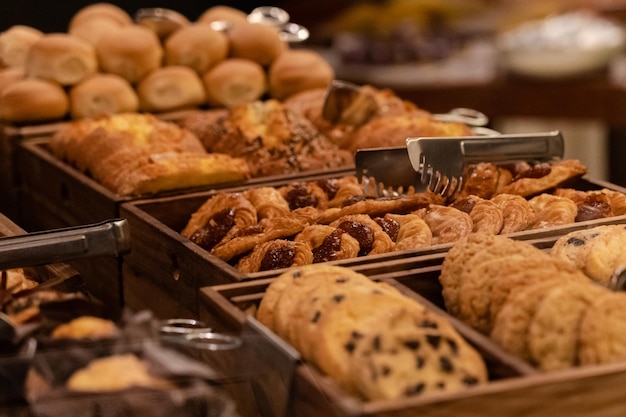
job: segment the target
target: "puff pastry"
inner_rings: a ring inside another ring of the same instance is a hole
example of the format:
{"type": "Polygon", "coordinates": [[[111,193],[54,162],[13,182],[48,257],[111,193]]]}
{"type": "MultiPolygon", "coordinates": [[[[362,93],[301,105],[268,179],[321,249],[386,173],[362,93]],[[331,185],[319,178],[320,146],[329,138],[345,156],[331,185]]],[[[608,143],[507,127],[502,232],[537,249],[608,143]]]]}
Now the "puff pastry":
{"type": "Polygon", "coordinates": [[[530,227],[532,229],[543,228],[560,225],[574,223],[578,212],[578,207],[575,202],[568,198],[543,193],[530,199],[529,203],[535,213],[533,222],[530,227]]]}
{"type": "Polygon", "coordinates": [[[256,210],[258,219],[269,218],[287,215],[291,210],[288,202],[283,197],[279,190],[273,187],[260,187],[256,188],[251,188],[243,193],[244,197],[250,201],[256,210]]]}
{"type": "Polygon", "coordinates": [[[281,269],[296,266],[307,265],[313,263],[313,255],[308,245],[302,242],[280,239],[276,239],[262,243],[254,248],[251,253],[241,258],[236,265],[237,269],[242,272],[247,273],[281,269]]]}
{"type": "Polygon", "coordinates": [[[503,215],[503,224],[499,234],[506,234],[525,230],[529,228],[533,221],[535,216],[534,211],[527,200],[525,198],[518,195],[508,194],[498,194],[490,200],[501,208],[503,215]]]}
{"type": "Polygon", "coordinates": [[[368,215],[364,214],[356,214],[343,216],[334,221],[330,226],[344,230],[358,241],[360,249],[358,255],[360,256],[384,253],[392,251],[395,245],[390,236],[383,230],[381,226],[368,215]]]}
{"type": "Polygon", "coordinates": [[[626,195],[620,192],[615,191],[604,188],[600,191],[604,194],[607,195],[610,201],[612,214],[615,216],[623,215],[626,214],[626,195]]]}
{"type": "Polygon", "coordinates": [[[399,251],[421,248],[430,246],[432,243],[432,231],[428,225],[419,215],[415,214],[397,215],[399,214],[386,214],[383,219],[396,221],[398,225],[398,229],[395,241],[395,246],[394,250],[399,251]]]}
{"type": "Polygon", "coordinates": [[[610,196],[600,191],[581,191],[567,188],[560,188],[554,191],[555,196],[567,198],[575,202],[578,208],[578,212],[576,218],[577,222],[603,218],[614,216],[610,196]]]}
{"type": "Polygon", "coordinates": [[[535,169],[530,169],[523,172],[509,184],[503,187],[499,192],[503,193],[514,194],[527,197],[539,194],[560,186],[568,180],[581,176],[586,173],[586,166],[579,161],[572,159],[568,159],[548,165],[544,163],[535,169]]]}
{"type": "Polygon", "coordinates": [[[417,211],[416,214],[420,215],[432,231],[432,245],[441,244],[454,242],[471,233],[473,229],[473,222],[468,214],[453,207],[432,204],[425,208],[417,211]]]}
{"type": "Polygon", "coordinates": [[[320,186],[317,182],[311,181],[301,181],[299,182],[293,182],[279,189],[280,193],[287,202],[290,209],[293,210],[305,207],[313,207],[321,209],[327,208],[328,206],[329,197],[326,190],[320,186]]]}
{"type": "Polygon", "coordinates": [[[509,184],[513,176],[511,172],[504,168],[496,166],[494,163],[482,163],[472,164],[466,167],[464,174],[464,178],[465,182],[461,190],[456,197],[457,199],[466,197],[472,195],[485,199],[489,199],[496,194],[507,184],[509,184]]]}
{"type": "Polygon", "coordinates": [[[473,232],[478,233],[499,234],[502,228],[504,220],[503,210],[497,204],[490,200],[483,199],[477,196],[472,195],[461,199],[456,200],[451,206],[469,214],[473,224],[473,232]]]}
{"type": "Polygon", "coordinates": [[[343,229],[325,225],[308,225],[293,239],[297,242],[302,242],[307,244],[313,255],[313,259],[312,263],[317,263],[358,257],[360,248],[359,241],[353,237],[343,229]]]}

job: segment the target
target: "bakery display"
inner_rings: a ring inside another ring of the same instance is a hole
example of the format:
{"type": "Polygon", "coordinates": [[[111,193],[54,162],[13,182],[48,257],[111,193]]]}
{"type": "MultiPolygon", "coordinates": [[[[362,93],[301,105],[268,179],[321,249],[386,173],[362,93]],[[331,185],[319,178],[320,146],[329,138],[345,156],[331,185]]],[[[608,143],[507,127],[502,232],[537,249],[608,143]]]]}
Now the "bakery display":
{"type": "Polygon", "coordinates": [[[263,297],[256,315],[258,320],[295,347],[305,359],[333,378],[346,392],[367,400],[379,400],[428,395],[437,392],[454,392],[488,381],[487,369],[479,353],[459,335],[445,319],[432,312],[387,284],[373,282],[366,277],[347,268],[317,265],[293,269],[280,275],[269,286],[263,297]]]}
{"type": "Polygon", "coordinates": [[[163,121],[149,114],[125,113],[112,116],[77,121],[60,130],[51,138],[50,147],[54,155],[87,173],[113,192],[123,196],[149,195],[169,190],[211,185],[220,183],[242,181],[249,176],[248,166],[244,160],[223,154],[206,152],[200,141],[191,133],[179,128],[175,123],[163,121]]]}
{"type": "Polygon", "coordinates": [[[123,78],[114,74],[97,74],[72,87],[69,92],[70,104],[70,113],[73,119],[92,118],[105,114],[111,114],[135,112],[139,111],[139,99],[131,84],[123,78]]]}

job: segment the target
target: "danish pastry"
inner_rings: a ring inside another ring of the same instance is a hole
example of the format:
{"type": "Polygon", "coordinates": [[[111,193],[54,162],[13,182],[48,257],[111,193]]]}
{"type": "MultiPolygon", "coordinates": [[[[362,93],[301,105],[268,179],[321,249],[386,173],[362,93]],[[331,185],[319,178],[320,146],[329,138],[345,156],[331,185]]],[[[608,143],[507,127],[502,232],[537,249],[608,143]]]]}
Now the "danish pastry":
{"type": "Polygon", "coordinates": [[[419,215],[415,214],[398,215],[396,214],[386,214],[383,219],[395,221],[398,225],[398,229],[395,240],[395,250],[399,251],[427,247],[432,244],[432,231],[428,225],[419,215]]]}
{"type": "Polygon", "coordinates": [[[534,219],[534,212],[528,201],[523,197],[517,195],[507,194],[498,194],[490,200],[501,208],[503,216],[503,224],[500,233],[505,234],[526,230],[532,223],[534,219]]]}
{"type": "Polygon", "coordinates": [[[534,229],[566,224],[574,223],[578,213],[578,205],[568,198],[543,193],[530,199],[529,203],[534,213],[534,220],[530,227],[534,229]]]}
{"type": "Polygon", "coordinates": [[[504,221],[504,217],[502,209],[497,204],[490,200],[486,200],[476,196],[471,195],[461,199],[457,199],[451,206],[469,214],[473,224],[473,232],[478,233],[499,234],[502,228],[504,221]]]}
{"type": "Polygon", "coordinates": [[[389,235],[384,231],[380,225],[369,216],[364,214],[356,214],[343,216],[334,221],[330,226],[341,229],[356,239],[359,244],[359,256],[379,254],[392,251],[394,247],[394,243],[389,235]]]}
{"type": "Polygon", "coordinates": [[[427,208],[416,211],[421,216],[432,231],[432,245],[441,244],[454,242],[471,233],[473,229],[473,223],[471,218],[468,214],[453,207],[431,204],[427,208]]]}
{"type": "Polygon", "coordinates": [[[270,240],[255,247],[252,252],[240,259],[236,266],[239,271],[246,273],[250,273],[280,269],[297,266],[306,265],[313,263],[313,254],[309,246],[302,242],[281,239],[270,240]]]}
{"type": "Polygon", "coordinates": [[[586,173],[586,166],[579,161],[572,159],[568,159],[549,164],[542,164],[521,172],[511,183],[503,187],[500,191],[502,193],[516,194],[525,197],[533,196],[557,187],[561,186],[567,181],[581,176],[586,173]]]}
{"type": "Polygon", "coordinates": [[[287,215],[290,211],[289,203],[283,197],[279,190],[273,187],[260,187],[256,188],[251,188],[243,193],[245,198],[252,203],[256,210],[258,219],[277,217],[287,215]]]}
{"type": "Polygon", "coordinates": [[[306,226],[295,238],[295,242],[302,242],[306,243],[312,252],[313,258],[311,263],[316,263],[353,258],[359,256],[360,246],[359,241],[344,230],[330,226],[317,224],[306,226]]]}

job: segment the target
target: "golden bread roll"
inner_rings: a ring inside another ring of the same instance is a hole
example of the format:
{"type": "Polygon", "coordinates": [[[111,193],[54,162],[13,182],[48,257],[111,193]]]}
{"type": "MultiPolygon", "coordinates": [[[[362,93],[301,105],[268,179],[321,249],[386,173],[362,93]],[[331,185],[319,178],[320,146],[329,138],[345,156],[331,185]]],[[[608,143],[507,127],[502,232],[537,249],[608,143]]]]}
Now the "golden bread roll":
{"type": "Polygon", "coordinates": [[[95,74],[98,69],[98,61],[94,47],[84,40],[69,34],[55,33],[45,35],[32,45],[27,56],[25,64],[25,72],[27,76],[51,80],[65,86],[74,85],[95,74]]]}
{"type": "Polygon", "coordinates": [[[296,50],[286,50],[275,59],[270,66],[268,71],[269,89],[271,96],[278,99],[284,99],[292,95],[306,90],[318,88],[324,88],[328,86],[334,78],[334,71],[328,62],[323,59],[319,54],[311,50],[300,49],[296,50]]]}
{"type": "Polygon", "coordinates": [[[280,39],[278,29],[274,27],[258,23],[243,22],[239,22],[227,31],[230,43],[230,55],[234,57],[248,59],[256,62],[263,66],[267,66],[278,56],[287,49],[287,44],[280,39]]]}
{"type": "Polygon", "coordinates": [[[95,18],[73,26],[68,32],[69,33],[82,39],[90,43],[95,47],[102,36],[109,32],[117,29],[121,27],[116,21],[104,18],[95,18]]]}
{"type": "Polygon", "coordinates": [[[28,52],[33,44],[43,36],[42,32],[32,27],[21,25],[15,25],[0,34],[0,66],[11,67],[16,66],[20,67],[24,65],[28,52]]]}
{"type": "Polygon", "coordinates": [[[4,89],[0,95],[0,119],[15,122],[27,122],[44,121],[62,118],[66,115],[69,109],[69,99],[66,93],[62,87],[56,83],[50,81],[38,79],[24,79],[18,81],[4,89]]]}
{"type": "Polygon", "coordinates": [[[212,105],[229,107],[238,104],[251,102],[260,98],[265,93],[267,84],[265,71],[261,65],[253,61],[239,58],[230,58],[221,62],[208,72],[202,78],[207,94],[208,102],[212,105]]]}
{"type": "Polygon", "coordinates": [[[61,324],[54,328],[51,334],[51,339],[96,339],[113,338],[117,333],[117,328],[114,322],[108,319],[88,315],[84,315],[76,318],[68,322],[61,324]]]}
{"type": "Polygon", "coordinates": [[[160,67],[163,55],[163,50],[159,39],[153,31],[145,27],[137,25],[128,25],[107,33],[102,36],[95,47],[101,67],[106,72],[113,73],[121,76],[131,83],[136,83],[146,76],[149,72],[160,67]]]}
{"type": "Polygon", "coordinates": [[[5,88],[17,81],[25,78],[24,71],[22,67],[9,67],[0,69],[0,95],[5,88]]]}
{"type": "Polygon", "coordinates": [[[132,19],[126,11],[116,5],[102,2],[103,3],[95,3],[84,7],[77,11],[72,17],[69,24],[68,32],[71,32],[74,28],[87,22],[91,23],[92,19],[106,19],[117,24],[119,26],[129,25],[132,24],[132,19]]]}
{"type": "Polygon", "coordinates": [[[190,108],[198,106],[204,103],[206,99],[206,94],[201,80],[198,74],[190,68],[185,66],[166,66],[153,71],[144,78],[137,86],[137,91],[140,102],[140,108],[144,111],[153,111],[160,112],[185,108],[190,108]]]}
{"type": "Polygon", "coordinates": [[[70,111],[73,119],[94,117],[106,114],[110,114],[139,111],[139,100],[135,91],[128,81],[118,75],[101,73],[95,75],[71,88],[69,92],[71,107],[70,111]]]}
{"type": "Polygon", "coordinates": [[[222,32],[215,31],[209,25],[201,24],[196,24],[181,28],[168,37],[164,44],[165,62],[168,65],[183,65],[191,68],[200,74],[204,73],[227,57],[229,48],[227,36],[222,32]]]}
{"type": "Polygon", "coordinates": [[[239,9],[224,5],[217,5],[211,7],[203,12],[197,19],[197,23],[210,23],[216,21],[222,21],[232,25],[243,22],[247,22],[247,14],[239,9]]]}

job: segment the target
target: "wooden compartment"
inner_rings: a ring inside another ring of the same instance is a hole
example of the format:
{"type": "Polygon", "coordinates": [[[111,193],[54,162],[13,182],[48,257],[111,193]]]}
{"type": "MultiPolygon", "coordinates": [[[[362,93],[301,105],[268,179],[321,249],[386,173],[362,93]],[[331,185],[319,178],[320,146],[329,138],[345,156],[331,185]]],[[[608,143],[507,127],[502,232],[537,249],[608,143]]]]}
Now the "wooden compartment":
{"type": "MultiPolygon", "coordinates": [[[[133,237],[133,247],[131,253],[125,257],[122,277],[125,302],[131,307],[140,306],[152,309],[157,315],[166,315],[169,308],[183,312],[190,316],[197,314],[197,290],[204,286],[245,281],[276,276],[280,271],[269,271],[246,274],[209,253],[180,234],[193,212],[218,191],[211,191],[122,203],[119,215],[127,220],[133,237]],[[149,293],[155,296],[145,296],[149,293]]],[[[356,270],[393,271],[406,267],[402,263],[408,258],[423,257],[425,262],[432,258],[436,262],[437,254],[445,253],[451,245],[443,244],[421,249],[394,252],[329,262],[331,264],[349,267],[356,270]]],[[[626,222],[626,215],[577,223],[557,227],[512,233],[510,237],[523,240],[559,236],[573,230],[598,224],[626,222]]],[[[295,180],[315,180],[323,178],[334,178],[354,173],[351,171],[325,173],[314,176],[295,178],[291,177],[252,186],[281,186],[295,180]]],[[[576,188],[583,190],[598,189],[605,187],[622,192],[626,190],[608,183],[585,178],[577,181],[576,188]]],[[[220,191],[235,192],[246,190],[249,186],[224,189],[220,191]]]]}
{"type": "MultiPolygon", "coordinates": [[[[365,402],[347,395],[329,378],[323,375],[313,366],[304,362],[296,368],[289,407],[290,415],[301,417],[317,416],[356,417],[461,416],[467,417],[490,416],[524,416],[551,417],[557,415],[582,416],[621,416],[626,412],[626,403],[622,401],[620,385],[626,381],[626,363],[570,369],[551,373],[540,373],[525,363],[503,351],[484,336],[470,329],[448,316],[459,332],[483,354],[489,367],[491,378],[489,383],[456,393],[443,393],[421,398],[405,398],[396,400],[365,402]]],[[[247,314],[254,310],[271,279],[206,287],[200,290],[200,317],[218,328],[237,329],[245,322],[247,314]]],[[[437,292],[436,269],[417,269],[405,276],[403,280],[419,280],[426,293],[437,292]]],[[[434,303],[395,280],[371,275],[372,279],[380,279],[395,286],[407,295],[424,303],[441,314],[447,314],[434,303]]]]}

